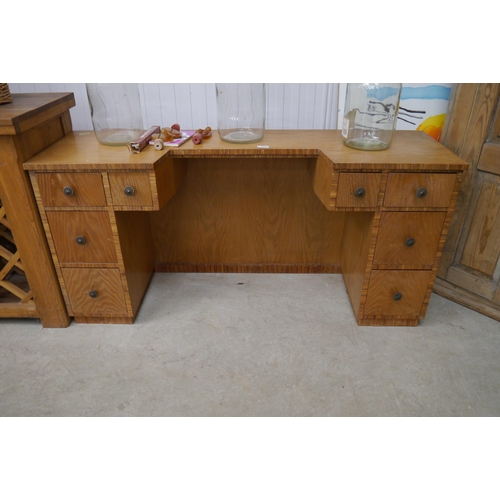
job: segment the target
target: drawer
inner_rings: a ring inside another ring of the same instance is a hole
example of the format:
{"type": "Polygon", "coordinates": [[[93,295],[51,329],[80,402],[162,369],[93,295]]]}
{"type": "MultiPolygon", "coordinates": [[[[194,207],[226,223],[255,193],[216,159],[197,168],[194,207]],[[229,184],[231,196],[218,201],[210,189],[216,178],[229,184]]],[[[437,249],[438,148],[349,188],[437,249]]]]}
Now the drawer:
{"type": "Polygon", "coordinates": [[[419,208],[448,208],[455,183],[456,174],[413,173],[392,173],[388,175],[388,179],[384,201],[384,207],[419,208]]]}
{"type": "Polygon", "coordinates": [[[38,173],[36,177],[44,207],[89,207],[106,206],[106,199],[102,181],[102,177],[100,173],[50,173],[42,174],[38,173]]]}
{"type": "Polygon", "coordinates": [[[57,256],[60,263],[117,263],[117,257],[108,213],[103,211],[54,211],[46,213],[49,224],[57,256]]]}
{"type": "Polygon", "coordinates": [[[374,208],[377,206],[381,177],[381,173],[348,173],[340,172],[339,177],[338,188],[336,200],[336,206],[340,208],[374,208]]]}
{"type": "Polygon", "coordinates": [[[118,269],[80,268],[61,268],[69,302],[74,315],[89,316],[114,316],[127,314],[127,309],[121,279],[120,273],[118,269]]]}
{"type": "Polygon", "coordinates": [[[403,265],[414,266],[425,266],[432,267],[434,263],[446,214],[446,212],[384,212],[381,216],[381,220],[374,255],[374,265],[382,265],[387,267],[403,265]]]}
{"type": "Polygon", "coordinates": [[[407,315],[414,316],[419,315],[423,304],[431,276],[431,271],[397,271],[375,270],[371,272],[368,291],[364,311],[364,316],[390,316],[407,315]]]}
{"type": "Polygon", "coordinates": [[[138,207],[153,207],[153,202],[151,178],[155,189],[155,177],[147,172],[109,172],[109,180],[113,206],[138,207]]]}

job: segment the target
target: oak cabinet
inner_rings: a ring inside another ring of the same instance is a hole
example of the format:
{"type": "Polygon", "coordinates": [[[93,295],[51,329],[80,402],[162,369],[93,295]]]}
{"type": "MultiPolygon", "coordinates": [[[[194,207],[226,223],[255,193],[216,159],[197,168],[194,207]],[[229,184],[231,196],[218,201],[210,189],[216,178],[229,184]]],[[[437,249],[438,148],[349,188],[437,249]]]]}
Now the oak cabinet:
{"type": "Polygon", "coordinates": [[[23,171],[23,163],[70,133],[72,129],[70,110],[75,104],[73,93],[12,94],[12,102],[0,105],[0,317],[24,317],[39,318],[45,328],[66,326],[70,323],[48,246],[27,172],[23,171]]]}

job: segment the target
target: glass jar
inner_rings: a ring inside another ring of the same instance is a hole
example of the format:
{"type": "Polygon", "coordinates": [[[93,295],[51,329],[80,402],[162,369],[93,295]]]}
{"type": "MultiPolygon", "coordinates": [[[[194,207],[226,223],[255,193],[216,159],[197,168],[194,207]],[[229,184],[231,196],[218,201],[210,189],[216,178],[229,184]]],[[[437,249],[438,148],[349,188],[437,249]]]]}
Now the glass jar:
{"type": "Polygon", "coordinates": [[[259,141],[263,138],[265,126],[265,114],[266,108],[265,87],[263,83],[217,83],[216,88],[218,119],[218,129],[221,139],[228,142],[239,143],[250,143],[259,141]]]}
{"type": "Polygon", "coordinates": [[[397,120],[402,84],[398,83],[348,83],[347,88],[342,133],[345,145],[354,149],[369,150],[383,150],[389,148],[397,120]]]}
{"type": "Polygon", "coordinates": [[[86,86],[92,121],[95,133],[99,142],[108,146],[122,146],[137,139],[144,132],[138,84],[134,83],[87,83],[86,86]]]}

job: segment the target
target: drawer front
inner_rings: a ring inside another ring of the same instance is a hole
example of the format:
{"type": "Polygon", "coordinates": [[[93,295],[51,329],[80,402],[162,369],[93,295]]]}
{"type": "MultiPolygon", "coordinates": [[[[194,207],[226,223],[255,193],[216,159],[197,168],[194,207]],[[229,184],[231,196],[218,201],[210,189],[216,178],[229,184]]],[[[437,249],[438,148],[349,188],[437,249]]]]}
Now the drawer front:
{"type": "Polygon", "coordinates": [[[424,266],[433,267],[445,218],[447,212],[384,212],[381,216],[381,221],[374,256],[374,265],[393,266],[403,265],[414,266],[424,266]]]}
{"type": "Polygon", "coordinates": [[[388,271],[376,270],[371,272],[367,297],[364,312],[364,316],[391,316],[402,315],[419,316],[427,290],[431,276],[431,271],[388,271]]]}
{"type": "Polygon", "coordinates": [[[117,263],[117,256],[108,213],[93,211],[57,211],[46,213],[58,259],[61,264],[70,263],[117,263]]]}
{"type": "Polygon", "coordinates": [[[381,177],[381,173],[346,173],[340,172],[336,202],[336,206],[340,208],[374,208],[377,206],[381,177]]]}
{"type": "Polygon", "coordinates": [[[117,206],[136,207],[153,207],[153,202],[152,191],[150,177],[149,173],[145,172],[113,172],[109,174],[109,180],[113,205],[117,206]]]}
{"type": "Polygon", "coordinates": [[[89,207],[106,206],[106,199],[102,181],[102,177],[100,173],[49,173],[45,174],[36,174],[36,177],[40,192],[44,207],[89,207]]]}
{"type": "Polygon", "coordinates": [[[123,315],[127,314],[125,298],[121,281],[120,273],[118,269],[80,268],[61,268],[68,297],[73,314],[85,316],[110,316],[123,315]]]}
{"type": "Polygon", "coordinates": [[[448,208],[455,183],[456,174],[413,173],[393,173],[389,174],[384,201],[384,207],[419,208],[448,208]]]}

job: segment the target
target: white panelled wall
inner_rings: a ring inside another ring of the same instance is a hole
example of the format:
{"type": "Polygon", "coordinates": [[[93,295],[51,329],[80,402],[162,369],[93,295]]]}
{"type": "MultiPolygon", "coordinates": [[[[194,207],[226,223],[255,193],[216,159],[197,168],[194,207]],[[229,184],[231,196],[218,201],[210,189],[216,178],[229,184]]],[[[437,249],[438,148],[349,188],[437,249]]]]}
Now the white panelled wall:
{"type": "MultiPolygon", "coordinates": [[[[267,83],[266,88],[267,104],[266,129],[337,129],[339,84],[331,83],[267,83]]],[[[145,129],[154,125],[167,126],[178,123],[185,129],[195,129],[210,126],[215,129],[217,125],[216,94],[214,83],[141,83],[139,87],[143,110],[143,117],[145,129]]],[[[76,106],[70,110],[74,130],[92,130],[92,124],[84,83],[9,83],[10,93],[39,92],[74,92],[76,106]]]]}

